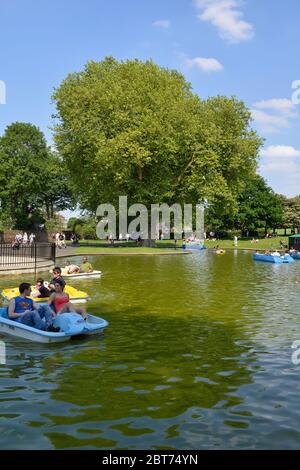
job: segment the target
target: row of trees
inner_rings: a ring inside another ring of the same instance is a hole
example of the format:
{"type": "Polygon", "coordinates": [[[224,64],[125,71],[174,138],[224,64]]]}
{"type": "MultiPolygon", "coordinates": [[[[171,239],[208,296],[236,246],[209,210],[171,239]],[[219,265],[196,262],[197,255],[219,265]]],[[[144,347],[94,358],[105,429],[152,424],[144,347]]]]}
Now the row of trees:
{"type": "MultiPolygon", "coordinates": [[[[238,232],[238,234],[247,234],[252,235],[263,232],[266,233],[270,229],[276,230],[277,228],[292,229],[300,231],[300,196],[293,198],[288,198],[282,195],[276,194],[266,183],[262,177],[257,175],[254,179],[249,181],[244,189],[241,193],[238,199],[238,210],[231,219],[225,216],[221,217],[216,217],[214,207],[208,207],[205,214],[206,230],[222,233],[223,232],[238,232]]],[[[79,233],[83,238],[88,239],[96,238],[96,219],[88,215],[79,218],[73,217],[68,220],[68,229],[75,233],[79,233]]]]}
{"type": "MultiPolygon", "coordinates": [[[[57,210],[75,207],[76,203],[92,217],[100,203],[107,202],[117,205],[119,195],[127,195],[129,204],[142,203],[149,207],[153,203],[208,203],[207,222],[212,228],[253,230],[259,227],[298,226],[297,203],[275,194],[257,174],[258,157],[263,141],[251,127],[251,114],[243,102],[236,99],[220,96],[203,100],[193,92],[191,86],[179,72],[158,67],[151,60],[144,63],[137,60],[121,62],[109,57],[100,62],[88,62],[83,71],[69,75],[54,92],[53,97],[57,110],[54,132],[57,154],[49,148],[42,133],[32,124],[15,123],[8,127],[0,140],[0,192],[2,224],[25,229],[38,219],[52,219],[57,210]]],[[[93,228],[92,218],[86,224],[93,228]]]]}
{"type": "MultiPolygon", "coordinates": [[[[265,234],[269,228],[273,229],[284,226],[284,208],[282,196],[275,194],[273,190],[269,187],[261,176],[256,175],[247,181],[243,189],[237,197],[237,210],[232,213],[229,217],[222,215],[219,218],[215,212],[214,207],[208,209],[207,222],[209,228],[222,231],[232,230],[236,230],[243,234],[250,233],[254,233],[259,229],[263,229],[265,234]]],[[[286,201],[288,205],[287,197],[286,201]]]]}
{"type": "Polygon", "coordinates": [[[71,185],[71,178],[62,158],[47,145],[44,135],[36,126],[26,123],[12,123],[5,131],[4,135],[0,137],[0,200],[1,204],[0,219],[1,228],[17,228],[22,230],[35,229],[37,225],[55,219],[56,211],[74,207],[75,201],[71,185]]]}

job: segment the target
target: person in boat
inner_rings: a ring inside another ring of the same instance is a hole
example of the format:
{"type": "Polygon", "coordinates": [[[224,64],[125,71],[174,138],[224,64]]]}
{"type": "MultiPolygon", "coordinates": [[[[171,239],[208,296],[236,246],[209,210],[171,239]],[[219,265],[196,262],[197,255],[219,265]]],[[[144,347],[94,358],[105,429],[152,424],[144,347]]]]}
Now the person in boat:
{"type": "Polygon", "coordinates": [[[88,315],[84,307],[79,307],[77,308],[70,302],[68,294],[64,292],[64,285],[58,278],[55,282],[55,291],[50,296],[48,303],[48,307],[53,307],[56,315],[57,315],[69,312],[75,312],[81,314],[85,321],[88,315]]]}
{"type": "Polygon", "coordinates": [[[21,283],[19,286],[19,291],[20,295],[15,297],[9,302],[8,309],[8,317],[10,319],[28,326],[31,326],[37,329],[52,332],[59,332],[61,328],[53,326],[53,312],[49,306],[44,304],[37,306],[31,298],[29,298],[31,291],[31,287],[29,283],[21,283]]]}
{"type": "Polygon", "coordinates": [[[68,259],[65,264],[64,271],[65,274],[76,274],[80,272],[80,267],[74,264],[72,264],[68,259]]]}
{"type": "Polygon", "coordinates": [[[275,252],[274,250],[271,254],[272,256],[276,256],[276,257],[280,256],[278,257],[282,256],[280,254],[277,250],[275,252]]]}
{"type": "Polygon", "coordinates": [[[92,264],[88,262],[88,258],[86,257],[84,257],[80,266],[80,272],[85,273],[92,273],[94,270],[92,264]]]}
{"type": "Polygon", "coordinates": [[[38,298],[49,298],[51,292],[50,291],[44,284],[44,280],[42,278],[38,278],[36,282],[35,289],[32,291],[31,296],[31,297],[38,298]]]}
{"type": "Polygon", "coordinates": [[[64,288],[66,284],[66,283],[62,276],[61,269],[60,267],[55,267],[52,272],[52,278],[49,284],[49,290],[50,288],[51,292],[55,292],[55,283],[58,279],[59,280],[62,282],[64,288]]]}

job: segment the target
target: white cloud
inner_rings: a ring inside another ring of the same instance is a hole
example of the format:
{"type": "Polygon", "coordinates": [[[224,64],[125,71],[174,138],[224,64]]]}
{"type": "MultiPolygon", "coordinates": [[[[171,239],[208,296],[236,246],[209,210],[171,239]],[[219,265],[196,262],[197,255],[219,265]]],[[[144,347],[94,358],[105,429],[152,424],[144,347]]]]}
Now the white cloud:
{"type": "Polygon", "coordinates": [[[279,98],[275,99],[264,100],[254,103],[254,107],[258,109],[266,109],[274,111],[278,111],[282,113],[291,117],[293,117],[297,115],[296,111],[295,110],[295,104],[293,104],[292,100],[284,98],[278,99],[279,98]]]}
{"type": "Polygon", "coordinates": [[[221,37],[229,42],[234,43],[252,39],[254,36],[254,30],[253,25],[243,20],[243,14],[240,10],[242,3],[240,0],[193,0],[197,8],[201,13],[197,17],[202,21],[209,22],[217,28],[221,37]]]}
{"type": "MultiPolygon", "coordinates": [[[[272,158],[295,158],[300,157],[300,151],[291,146],[279,145],[271,145],[266,148],[261,150],[261,154],[263,157],[272,158]]],[[[300,164],[300,159],[299,162],[300,164]]]]}
{"type": "Polygon", "coordinates": [[[261,130],[268,133],[277,132],[282,129],[286,128],[290,128],[292,124],[292,119],[298,118],[298,114],[296,110],[296,107],[291,100],[283,98],[273,98],[275,99],[264,100],[254,103],[254,109],[251,110],[253,118],[261,130]]]}
{"type": "Polygon", "coordinates": [[[300,175],[300,151],[291,146],[279,145],[271,145],[261,151],[262,161],[259,170],[262,176],[266,178],[276,192],[290,196],[294,196],[300,193],[300,187],[299,183],[300,175]]]}
{"type": "Polygon", "coordinates": [[[6,85],[4,81],[0,80],[0,105],[5,105],[6,103],[6,85]]]}
{"type": "Polygon", "coordinates": [[[283,116],[278,116],[269,114],[263,111],[253,109],[251,112],[253,118],[256,123],[261,130],[265,132],[276,132],[282,128],[288,128],[289,126],[289,122],[287,118],[283,116]]]}
{"type": "Polygon", "coordinates": [[[165,29],[169,29],[171,25],[171,24],[170,20],[158,20],[154,22],[153,21],[152,26],[165,29]]]}
{"type": "Polygon", "coordinates": [[[217,59],[211,58],[197,57],[193,59],[186,59],[186,64],[188,68],[196,67],[205,72],[215,72],[223,70],[223,66],[217,59]]]}

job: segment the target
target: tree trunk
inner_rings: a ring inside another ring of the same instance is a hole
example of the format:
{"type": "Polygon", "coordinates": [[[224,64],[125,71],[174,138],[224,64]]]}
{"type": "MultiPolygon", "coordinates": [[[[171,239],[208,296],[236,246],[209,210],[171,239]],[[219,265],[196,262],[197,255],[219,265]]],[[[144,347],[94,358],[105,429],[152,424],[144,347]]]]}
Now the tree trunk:
{"type": "Polygon", "coordinates": [[[148,239],[142,240],[141,241],[139,245],[145,247],[155,248],[156,247],[155,240],[151,239],[151,216],[149,216],[148,219],[148,239]]]}
{"type": "Polygon", "coordinates": [[[50,213],[49,204],[50,203],[46,202],[46,211],[48,221],[50,218],[50,213]]]}

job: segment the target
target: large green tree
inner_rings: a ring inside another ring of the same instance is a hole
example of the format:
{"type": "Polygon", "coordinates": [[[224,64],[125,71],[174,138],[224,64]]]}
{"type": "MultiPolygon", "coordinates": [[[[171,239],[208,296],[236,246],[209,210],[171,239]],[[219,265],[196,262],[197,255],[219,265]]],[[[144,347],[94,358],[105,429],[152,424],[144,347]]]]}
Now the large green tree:
{"type": "Polygon", "coordinates": [[[72,206],[73,201],[66,172],[63,168],[64,164],[59,157],[50,150],[43,134],[36,126],[28,123],[20,123],[16,122],[7,127],[3,135],[0,139],[0,190],[1,212],[1,222],[4,227],[24,229],[33,228],[36,222],[42,221],[43,212],[50,217],[53,216],[53,208],[62,209],[72,206]]]}
{"type": "Polygon", "coordinates": [[[238,198],[238,211],[233,222],[234,226],[244,232],[249,231],[254,231],[259,228],[264,228],[266,233],[269,228],[278,228],[282,226],[283,220],[283,207],[281,199],[267,184],[261,176],[257,175],[253,179],[249,179],[244,189],[240,194],[238,198]]]}
{"type": "Polygon", "coordinates": [[[70,171],[83,208],[93,212],[101,202],[116,203],[119,195],[127,195],[130,202],[140,202],[145,204],[182,202],[193,203],[207,200],[220,211],[232,211],[236,206],[237,196],[249,177],[255,175],[258,151],[262,142],[250,127],[251,116],[244,103],[234,98],[218,97],[203,101],[193,93],[190,85],[178,71],[161,68],[150,61],[143,63],[137,60],[121,62],[109,57],[101,62],[88,62],[83,71],[69,75],[55,91],[53,97],[57,108],[56,123],[54,130],[56,144],[70,171]]]}
{"type": "Polygon", "coordinates": [[[280,196],[283,206],[283,225],[286,231],[287,228],[297,229],[299,233],[300,226],[300,196],[292,197],[294,198],[289,198],[283,195],[280,196]]]}

